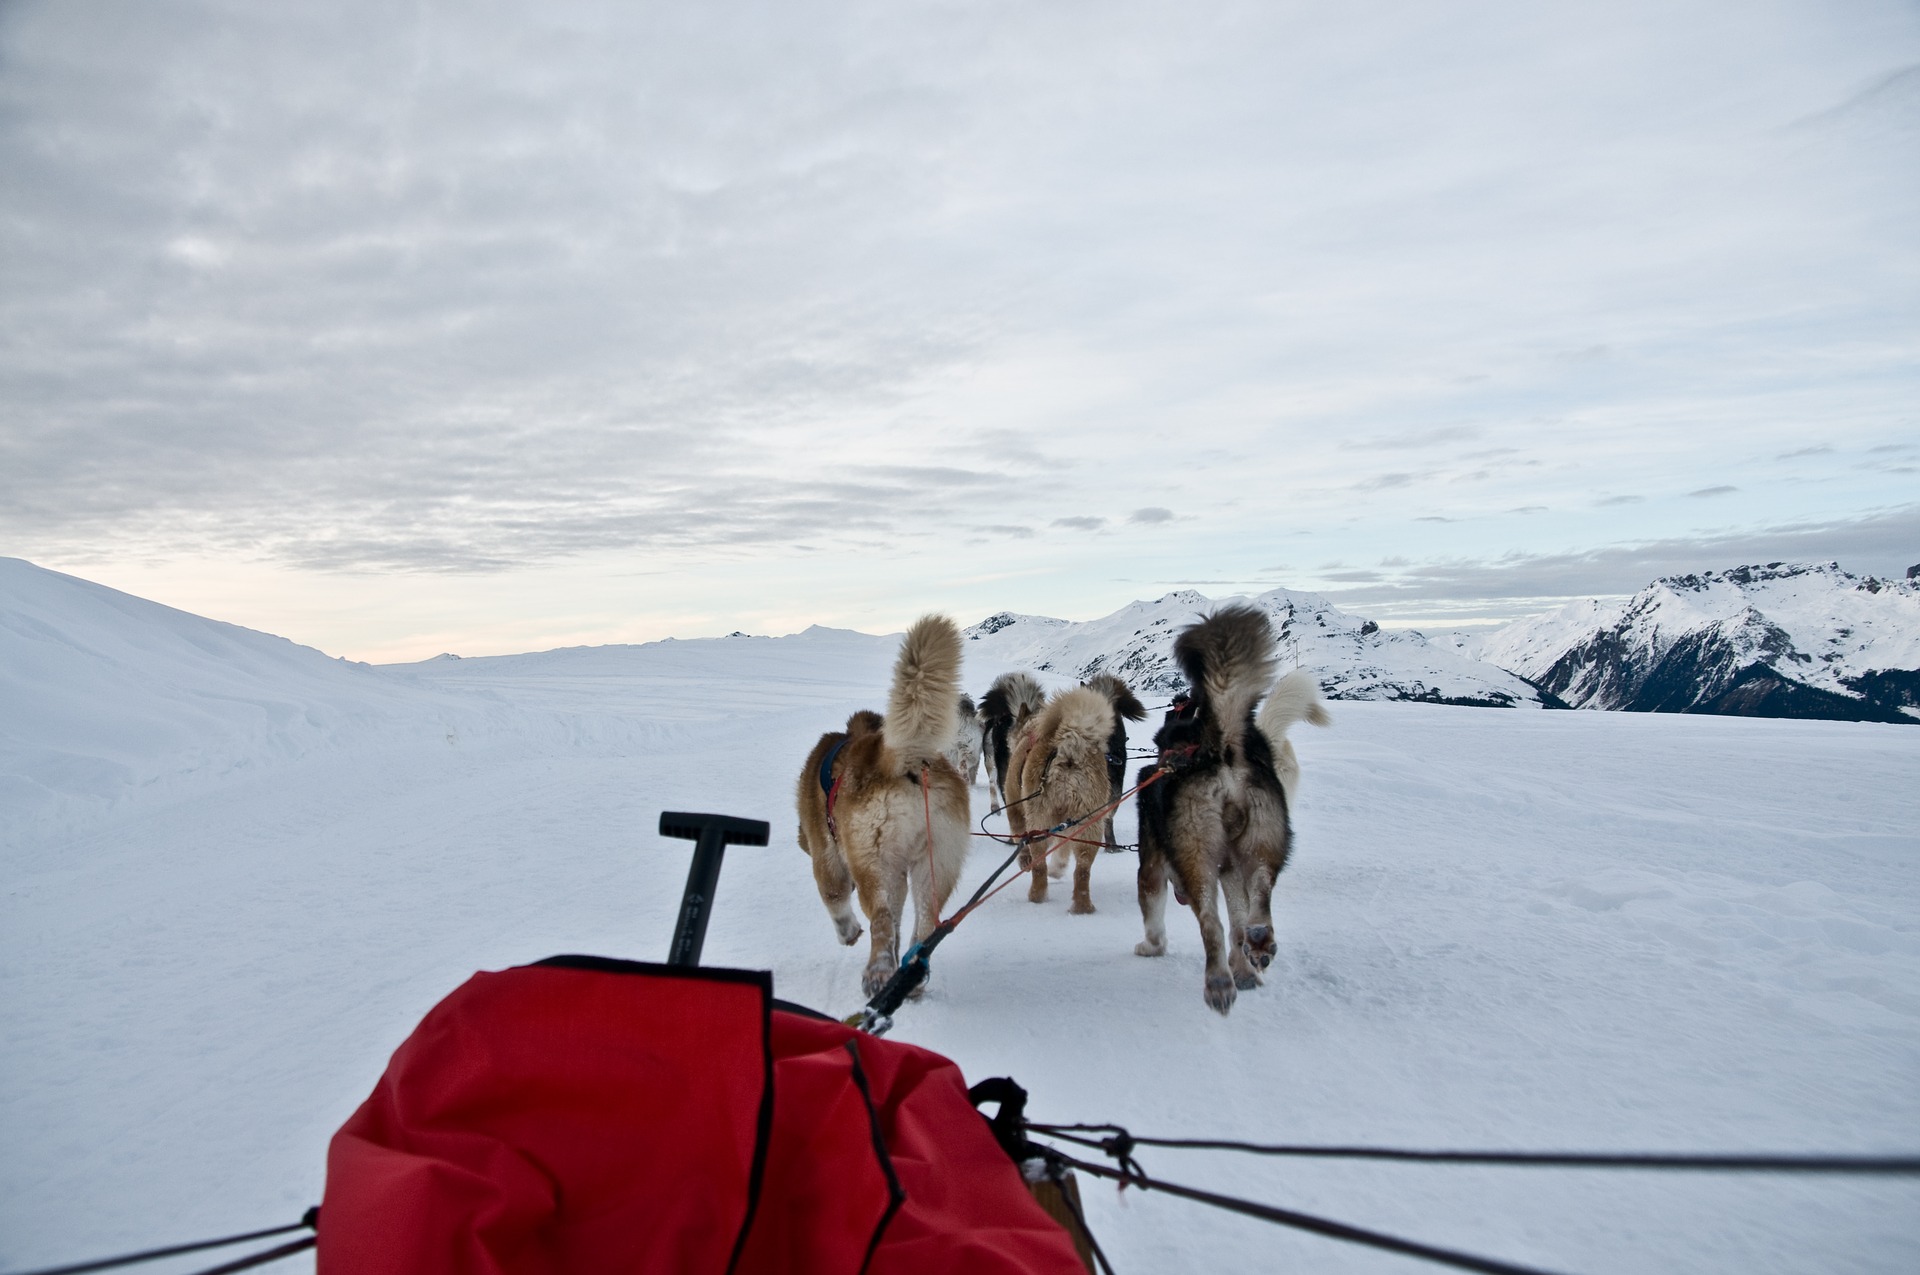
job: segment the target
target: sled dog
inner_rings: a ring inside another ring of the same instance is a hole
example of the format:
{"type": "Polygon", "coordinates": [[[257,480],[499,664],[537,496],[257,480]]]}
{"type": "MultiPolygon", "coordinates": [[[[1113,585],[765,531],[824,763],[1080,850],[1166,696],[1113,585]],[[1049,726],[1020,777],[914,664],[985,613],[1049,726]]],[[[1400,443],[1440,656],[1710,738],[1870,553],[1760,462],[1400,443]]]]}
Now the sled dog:
{"type": "Polygon", "coordinates": [[[990,809],[996,811],[1006,806],[1010,752],[1017,732],[1044,706],[1045,693],[1035,678],[1026,672],[1014,672],[996,678],[980,702],[980,713],[985,737],[982,750],[988,776],[990,809]]]}
{"type": "Polygon", "coordinates": [[[963,693],[958,698],[955,736],[945,755],[970,789],[977,779],[981,760],[983,730],[980,716],[971,697],[963,693]]]}
{"type": "Polygon", "coordinates": [[[1146,934],[1135,953],[1155,957],[1166,951],[1165,909],[1168,878],[1196,915],[1205,951],[1204,1000],[1223,1016],[1230,1011],[1238,990],[1254,988],[1277,950],[1271,915],[1271,893],[1292,846],[1286,794],[1275,769],[1268,737],[1255,726],[1254,706],[1274,681],[1274,639],[1266,615],[1250,606],[1228,605],[1183,632],[1174,643],[1174,656],[1191,686],[1190,698],[1170,711],[1155,738],[1161,760],[1142,769],[1138,780],[1151,783],[1137,797],[1140,828],[1138,895],[1146,934]],[[1224,931],[1218,913],[1218,897],[1226,901],[1228,926],[1224,931]]]}
{"type": "Polygon", "coordinates": [[[914,906],[913,942],[931,933],[959,875],[970,842],[969,794],[963,779],[945,754],[954,739],[962,647],[958,628],[946,617],[928,615],[909,628],[894,668],[886,716],[856,712],[845,731],[825,734],[811,752],[797,784],[800,846],[812,857],[815,881],[842,943],[852,945],[862,933],[848,906],[849,893],[856,894],[870,932],[870,951],[862,986],[870,997],[884,985],[898,964],[901,926],[910,883],[914,906]]]}
{"type": "Polygon", "coordinates": [[[1332,718],[1323,704],[1317,680],[1303,669],[1295,669],[1277,681],[1257,714],[1256,724],[1267,740],[1275,771],[1284,791],[1289,809],[1294,804],[1299,782],[1300,768],[1294,748],[1287,738],[1287,731],[1295,722],[1304,721],[1323,728],[1332,724],[1332,718]]]}
{"type": "MultiPolygon", "coordinates": [[[[1111,799],[1105,754],[1117,718],[1111,702],[1099,692],[1084,686],[1058,692],[1019,734],[1010,752],[1006,793],[1009,828],[1017,837],[1097,813],[1111,799]]],[[[1093,913],[1089,887],[1091,866],[1100,851],[1098,821],[1028,844],[1021,853],[1021,867],[1031,869],[1030,902],[1043,902],[1048,895],[1049,854],[1057,856],[1060,875],[1070,854],[1076,863],[1070,914],[1093,913]]]]}
{"type": "MultiPolygon", "coordinates": [[[[1128,746],[1126,721],[1138,722],[1145,719],[1147,710],[1122,679],[1112,674],[1100,673],[1089,679],[1084,685],[1105,695],[1113,706],[1116,714],[1114,730],[1107,743],[1106,760],[1110,782],[1109,803],[1119,804],[1125,781],[1128,746]]],[[[1109,812],[1103,822],[1102,839],[1110,850],[1116,843],[1113,812],[1109,812]]]]}

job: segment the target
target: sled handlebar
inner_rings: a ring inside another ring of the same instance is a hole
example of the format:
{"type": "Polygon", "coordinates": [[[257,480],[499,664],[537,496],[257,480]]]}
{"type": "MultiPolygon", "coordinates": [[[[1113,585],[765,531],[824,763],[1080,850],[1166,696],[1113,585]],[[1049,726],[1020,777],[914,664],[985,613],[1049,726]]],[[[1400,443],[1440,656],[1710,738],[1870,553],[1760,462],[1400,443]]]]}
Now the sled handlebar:
{"type": "Polygon", "coordinates": [[[674,966],[698,966],[726,845],[766,846],[769,842],[770,826],[766,821],[723,815],[681,812],[662,812],[659,823],[660,836],[696,841],[667,963],[674,966]]]}

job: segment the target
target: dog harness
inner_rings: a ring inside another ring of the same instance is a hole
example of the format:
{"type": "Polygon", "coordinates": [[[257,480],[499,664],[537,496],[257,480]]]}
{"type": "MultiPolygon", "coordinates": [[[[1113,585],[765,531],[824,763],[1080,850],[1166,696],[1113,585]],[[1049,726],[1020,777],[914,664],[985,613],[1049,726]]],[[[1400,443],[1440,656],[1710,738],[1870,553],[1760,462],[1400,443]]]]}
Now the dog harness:
{"type": "Polygon", "coordinates": [[[824,756],[817,778],[825,796],[827,823],[830,835],[837,839],[838,835],[833,812],[842,780],[833,774],[833,763],[848,740],[844,737],[824,756]]]}

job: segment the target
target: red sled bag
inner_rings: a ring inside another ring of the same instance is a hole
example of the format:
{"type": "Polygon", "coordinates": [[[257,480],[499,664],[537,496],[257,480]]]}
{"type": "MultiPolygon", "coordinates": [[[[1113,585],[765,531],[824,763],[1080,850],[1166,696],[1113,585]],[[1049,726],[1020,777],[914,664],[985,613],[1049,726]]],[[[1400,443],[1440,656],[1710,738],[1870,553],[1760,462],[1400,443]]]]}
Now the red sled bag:
{"type": "Polygon", "coordinates": [[[772,999],[771,974],[557,956],[536,965],[476,975],[435,1007],[394,1055],[380,1084],[331,1141],[318,1242],[318,1275],[635,1275],[645,1272],[871,1272],[875,1275],[1085,1275],[1071,1239],[1037,1204],[969,1098],[953,1062],[915,1046],[877,1039],[772,999]]]}

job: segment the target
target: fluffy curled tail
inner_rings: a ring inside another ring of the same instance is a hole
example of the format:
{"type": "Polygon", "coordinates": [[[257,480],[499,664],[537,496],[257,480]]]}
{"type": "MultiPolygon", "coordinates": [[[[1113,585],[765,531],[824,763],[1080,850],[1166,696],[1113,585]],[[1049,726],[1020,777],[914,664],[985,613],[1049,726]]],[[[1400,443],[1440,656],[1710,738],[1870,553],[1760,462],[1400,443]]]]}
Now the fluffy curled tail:
{"type": "Polygon", "coordinates": [[[1182,632],[1174,643],[1174,655],[1195,693],[1212,747],[1233,750],[1241,746],[1253,707],[1274,681],[1276,660],[1272,627],[1265,613],[1246,604],[1230,604],[1182,632]]]}
{"type": "Polygon", "coordinates": [[[1303,669],[1295,669],[1277,682],[1259,711],[1257,722],[1260,729],[1273,743],[1276,748],[1291,726],[1300,721],[1323,727],[1331,724],[1332,719],[1322,702],[1318,681],[1303,669]]]}
{"type": "Polygon", "coordinates": [[[910,769],[943,757],[956,732],[962,651],[960,632],[951,619],[932,614],[917,620],[908,630],[895,665],[885,721],[882,730],[887,747],[910,769]]]}

